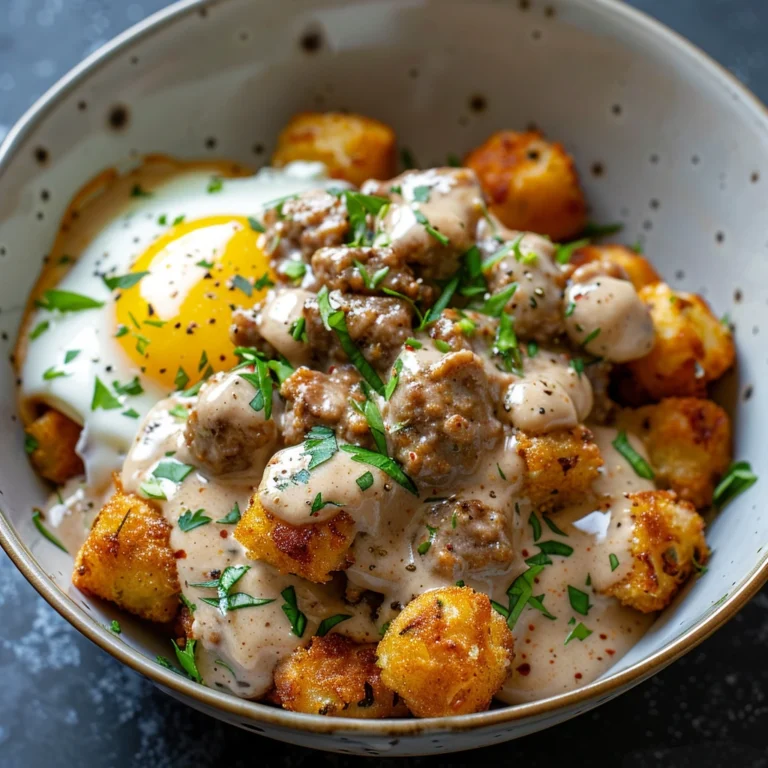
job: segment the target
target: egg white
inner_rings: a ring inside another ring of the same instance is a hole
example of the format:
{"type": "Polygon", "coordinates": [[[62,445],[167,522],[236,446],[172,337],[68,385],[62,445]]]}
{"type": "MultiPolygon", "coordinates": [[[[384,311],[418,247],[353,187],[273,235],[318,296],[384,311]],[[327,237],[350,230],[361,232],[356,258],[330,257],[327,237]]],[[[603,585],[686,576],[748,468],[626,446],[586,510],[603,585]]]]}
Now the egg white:
{"type": "Polygon", "coordinates": [[[28,326],[31,330],[46,321],[49,328],[29,342],[21,370],[20,397],[54,407],[84,427],[76,450],[83,460],[88,484],[96,490],[109,484],[113,472],[119,469],[145,413],[168,393],[139,370],[115,340],[114,297],[101,278],[103,274],[124,275],[134,262],[158,237],[166,233],[176,217],[184,216],[186,221],[218,215],[257,216],[271,200],[317,187],[327,178],[323,164],[295,162],[282,169],[264,168],[251,177],[224,179],[211,190],[211,172],[186,169],[151,190],[151,196],[130,196],[118,216],[87,243],[69,272],[56,287],[103,302],[100,308],[67,313],[36,308],[28,326]],[[140,395],[119,395],[120,409],[92,409],[96,377],[115,395],[114,382],[124,385],[138,375],[143,391],[140,395]],[[52,371],[64,374],[51,379],[52,371]],[[72,359],[65,363],[68,351],[72,359]]]}

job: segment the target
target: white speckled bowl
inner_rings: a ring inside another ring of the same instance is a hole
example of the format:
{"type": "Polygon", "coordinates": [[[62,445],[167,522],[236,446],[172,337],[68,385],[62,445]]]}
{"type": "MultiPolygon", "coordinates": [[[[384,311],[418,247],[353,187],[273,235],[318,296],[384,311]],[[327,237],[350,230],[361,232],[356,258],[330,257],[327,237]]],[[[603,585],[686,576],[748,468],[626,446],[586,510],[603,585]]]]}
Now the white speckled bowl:
{"type": "MultiPolygon", "coordinates": [[[[307,108],[348,108],[389,121],[423,165],[440,164],[448,153],[462,153],[496,129],[536,124],[575,153],[596,220],[624,220],[627,242],[643,237],[648,254],[673,286],[703,292],[718,312],[729,312],[737,328],[740,368],[721,388],[736,421],[736,456],[750,461],[759,476],[768,472],[761,376],[767,360],[758,329],[768,322],[765,204],[768,179],[768,119],[762,106],[732,78],[683,40],[634,10],[610,0],[223,0],[214,3],[186,0],[152,17],[86,60],[42,98],[10,133],[0,149],[0,327],[13,340],[23,305],[71,194],[101,169],[136,153],[161,152],[187,157],[221,155],[259,166],[268,156],[277,131],[294,111],[307,108]]],[[[0,450],[0,543],[39,592],[87,637],[192,706],[250,730],[308,746],[364,754],[409,754],[466,749],[522,736],[582,713],[640,682],[700,642],[735,613],[768,577],[768,512],[756,502],[760,486],[735,500],[711,526],[708,539],[716,552],[709,571],[660,617],[646,637],[603,678],[575,692],[534,703],[441,720],[362,721],[292,714],[196,685],[154,664],[166,644],[145,627],[122,616],[123,634],[118,638],[104,628],[116,614],[108,605],[86,599],[68,585],[71,559],[42,539],[32,525],[30,512],[47,494],[28,466],[14,405],[14,372],[6,360],[0,374],[0,420],[7,426],[0,450]]]]}

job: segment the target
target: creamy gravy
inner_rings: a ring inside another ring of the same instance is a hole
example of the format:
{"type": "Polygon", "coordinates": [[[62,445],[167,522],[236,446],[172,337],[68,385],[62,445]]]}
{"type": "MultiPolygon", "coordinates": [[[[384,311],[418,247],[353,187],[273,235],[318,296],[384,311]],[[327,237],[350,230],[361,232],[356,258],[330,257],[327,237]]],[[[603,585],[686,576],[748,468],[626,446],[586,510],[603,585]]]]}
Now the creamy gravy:
{"type": "MultiPolygon", "coordinates": [[[[636,642],[653,620],[597,593],[624,578],[631,567],[632,519],[625,493],[654,488],[651,482],[639,478],[612,445],[615,429],[592,427],[604,461],[590,500],[550,515],[533,514],[524,489],[526,466],[518,451],[516,430],[540,434],[588,422],[595,398],[589,379],[564,352],[524,347],[520,367],[503,370],[488,341],[481,333],[467,342],[476,357],[459,350],[485,372],[499,408],[488,419],[496,431],[478,438],[483,453],[437,487],[422,482],[413,495],[384,473],[341,450],[308,473],[310,458],[303,443],[279,450],[279,436],[259,444],[243,470],[209,475],[185,440],[185,422],[170,410],[180,404],[193,409],[197,398],[171,398],[158,403],[146,416],[124,463],[120,480],[127,492],[140,494],[148,481],[162,488],[158,506],[172,527],[171,538],[184,599],[195,606],[192,634],[198,640],[197,663],[206,683],[250,699],[262,696],[271,688],[274,666],[299,646],[309,642],[322,619],[339,613],[351,616],[333,630],[362,641],[377,641],[383,626],[414,597],[428,590],[461,582],[489,595],[503,611],[512,608],[507,590],[528,572],[535,605],[526,604],[514,625],[516,652],[513,673],[497,697],[511,703],[540,698],[584,685],[602,674],[636,642]],[[356,533],[346,577],[350,600],[368,589],[382,596],[375,612],[365,599],[355,605],[345,600],[342,577],[320,586],[279,572],[268,563],[251,561],[234,537],[234,526],[219,522],[236,506],[245,511],[254,492],[265,509],[293,526],[327,521],[342,509],[355,521],[356,533]],[[216,579],[229,566],[248,566],[235,591],[270,602],[224,613],[201,598],[216,598],[216,589],[199,585],[216,579]],[[453,543],[462,544],[462,524],[491,540],[474,560],[449,559],[453,543]],[[299,608],[308,619],[302,638],[295,635],[284,612],[281,591],[294,586],[299,608]],[[179,483],[151,476],[158,463],[171,461],[194,467],[179,483]],[[179,526],[181,515],[199,510],[212,521],[184,532],[179,526]],[[357,481],[369,471],[373,482],[364,490],[357,481]],[[540,550],[545,541],[558,550],[553,554],[540,550]],[[319,493],[326,505],[312,509],[319,493]]],[[[653,325],[630,283],[604,276],[565,288],[565,271],[552,261],[553,244],[529,233],[516,241],[520,252],[500,256],[487,275],[489,294],[517,281],[514,310],[519,334],[546,343],[563,332],[588,353],[618,362],[641,356],[653,345],[653,325]]],[[[496,238],[502,230],[487,219],[477,186],[458,174],[453,180],[431,171],[406,175],[375,227],[391,249],[441,255],[430,262],[431,278],[450,276],[457,268],[456,255],[429,234],[416,214],[420,213],[460,251],[477,243],[485,259],[501,247],[496,238]],[[415,202],[416,187],[430,187],[430,198],[415,202]]],[[[307,363],[312,350],[288,332],[312,292],[288,288],[274,291],[253,317],[263,339],[296,366],[307,363]]],[[[237,391],[238,373],[218,374],[199,396],[208,414],[257,431],[265,424],[237,391]]],[[[427,332],[413,331],[420,347],[406,345],[399,353],[404,379],[444,365],[445,354],[427,332]]],[[[82,501],[75,486],[56,515],[83,528],[82,501]]],[[[398,425],[391,418],[392,401],[376,398],[390,441],[398,425]]],[[[276,424],[288,416],[275,393],[272,416],[276,424]]],[[[376,195],[380,182],[370,182],[363,190],[376,195]]],[[[644,455],[640,441],[630,437],[633,448],[644,455]]]]}

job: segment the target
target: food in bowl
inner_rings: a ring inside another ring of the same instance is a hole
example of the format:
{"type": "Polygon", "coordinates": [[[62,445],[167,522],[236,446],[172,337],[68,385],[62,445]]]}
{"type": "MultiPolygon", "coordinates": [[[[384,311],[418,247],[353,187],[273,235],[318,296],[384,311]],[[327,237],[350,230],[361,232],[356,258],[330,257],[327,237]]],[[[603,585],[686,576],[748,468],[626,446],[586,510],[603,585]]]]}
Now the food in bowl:
{"type": "Polygon", "coordinates": [[[160,662],[204,684],[301,712],[343,717],[448,716],[550,696],[586,684],[603,673],[637,641],[693,574],[704,571],[709,556],[702,515],[755,481],[746,463],[732,464],[730,419],[706,392],[735,362],[732,335],[700,296],[671,290],[638,248],[594,242],[606,230],[587,223],[587,205],[569,154],[537,133],[500,132],[452,166],[397,172],[394,131],[363,116],[307,113],[297,116],[280,135],[272,166],[252,175],[229,163],[201,164],[151,156],[127,173],[106,172],[75,197],[33,294],[17,348],[20,406],[32,465],[58,489],[35,521],[52,541],[75,553],[73,585],[157,625],[171,636],[175,660],[160,662]]]}

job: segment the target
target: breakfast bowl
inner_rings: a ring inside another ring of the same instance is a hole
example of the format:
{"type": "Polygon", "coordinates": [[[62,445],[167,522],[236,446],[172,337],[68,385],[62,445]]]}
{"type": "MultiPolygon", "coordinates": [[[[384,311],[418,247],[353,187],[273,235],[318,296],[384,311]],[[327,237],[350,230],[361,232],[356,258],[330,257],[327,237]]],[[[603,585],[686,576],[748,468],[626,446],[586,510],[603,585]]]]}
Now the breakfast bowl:
{"type": "MultiPolygon", "coordinates": [[[[128,31],[75,68],[26,114],[0,147],[0,327],[9,355],[0,380],[7,437],[0,447],[0,544],[49,604],[96,644],[190,706],[255,733],[317,748],[364,755],[403,755],[458,751],[517,738],[566,720],[607,701],[673,662],[729,619],[768,579],[768,519],[753,488],[707,519],[707,541],[713,553],[707,570],[688,583],[637,642],[595,680],[575,689],[482,712],[420,719],[337,718],[283,710],[199,684],[164,662],[169,638],[71,585],[72,557],[56,546],[39,515],[52,491],[30,467],[17,407],[17,362],[11,353],[42,266],[67,256],[54,241],[73,196],[107,169],[129,170],[150,154],[208,163],[222,158],[254,171],[268,164],[279,132],[294,114],[309,110],[364,113],[393,127],[405,155],[428,168],[465,154],[497,130],[535,128],[563,143],[576,162],[593,222],[622,222],[622,239],[643,249],[674,291],[700,293],[734,330],[739,362],[718,384],[714,395],[733,420],[734,456],[761,477],[768,463],[761,445],[759,372],[765,364],[760,339],[768,308],[761,286],[768,280],[767,243],[761,216],[768,162],[768,119],[763,108],[742,86],[685,41],[631,8],[610,0],[389,0],[297,0],[288,4],[260,0],[185,1],[171,6],[128,31]]],[[[137,184],[125,187],[133,197],[145,197],[137,184]]],[[[49,360],[44,378],[59,377],[49,360]]]]}

